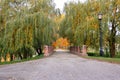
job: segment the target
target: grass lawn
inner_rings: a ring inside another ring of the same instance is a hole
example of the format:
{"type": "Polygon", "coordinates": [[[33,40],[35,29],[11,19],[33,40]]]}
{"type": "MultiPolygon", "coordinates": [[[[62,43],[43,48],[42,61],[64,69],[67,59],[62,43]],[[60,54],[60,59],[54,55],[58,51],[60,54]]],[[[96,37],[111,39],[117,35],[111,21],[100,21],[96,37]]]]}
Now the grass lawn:
{"type": "Polygon", "coordinates": [[[44,57],[43,54],[42,55],[31,58],[20,60],[8,62],[0,62],[0,65],[11,64],[23,62],[33,60],[39,59],[44,57]]]}
{"type": "Polygon", "coordinates": [[[102,57],[89,56],[85,57],[84,58],[96,60],[103,61],[111,63],[115,63],[120,64],[120,58],[114,58],[102,57]]]}

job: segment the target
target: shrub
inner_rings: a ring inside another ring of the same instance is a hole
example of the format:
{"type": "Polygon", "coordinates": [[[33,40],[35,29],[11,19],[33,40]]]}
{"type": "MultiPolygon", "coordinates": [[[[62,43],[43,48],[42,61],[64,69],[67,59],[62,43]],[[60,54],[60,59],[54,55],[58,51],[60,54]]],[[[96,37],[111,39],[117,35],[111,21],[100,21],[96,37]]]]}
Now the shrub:
{"type": "Polygon", "coordinates": [[[87,56],[97,56],[97,53],[90,52],[86,53],[89,55],[87,56]]]}

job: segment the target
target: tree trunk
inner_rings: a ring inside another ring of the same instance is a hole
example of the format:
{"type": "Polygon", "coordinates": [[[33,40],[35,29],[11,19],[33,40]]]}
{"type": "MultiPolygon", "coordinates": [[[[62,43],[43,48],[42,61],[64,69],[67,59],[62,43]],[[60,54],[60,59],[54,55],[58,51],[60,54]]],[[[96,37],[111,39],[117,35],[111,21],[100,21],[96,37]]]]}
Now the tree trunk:
{"type": "Polygon", "coordinates": [[[109,41],[110,53],[110,57],[113,57],[111,58],[115,57],[115,47],[116,37],[115,39],[116,33],[116,27],[114,25],[114,20],[112,24],[112,29],[110,35],[109,41]]]}
{"type": "Polygon", "coordinates": [[[24,59],[27,59],[28,55],[28,53],[24,53],[23,56],[24,59]]]}
{"type": "Polygon", "coordinates": [[[42,55],[42,48],[40,46],[40,52],[42,55]]]}
{"type": "Polygon", "coordinates": [[[19,53],[18,54],[21,60],[23,59],[22,55],[19,53]]]}
{"type": "Polygon", "coordinates": [[[42,54],[42,48],[40,47],[36,50],[39,56],[42,54]]]}
{"type": "Polygon", "coordinates": [[[13,54],[10,54],[10,60],[13,61],[14,59],[13,58],[13,54]]]}
{"type": "Polygon", "coordinates": [[[111,42],[109,42],[110,48],[110,57],[113,57],[111,58],[115,57],[115,43],[111,42]]]}

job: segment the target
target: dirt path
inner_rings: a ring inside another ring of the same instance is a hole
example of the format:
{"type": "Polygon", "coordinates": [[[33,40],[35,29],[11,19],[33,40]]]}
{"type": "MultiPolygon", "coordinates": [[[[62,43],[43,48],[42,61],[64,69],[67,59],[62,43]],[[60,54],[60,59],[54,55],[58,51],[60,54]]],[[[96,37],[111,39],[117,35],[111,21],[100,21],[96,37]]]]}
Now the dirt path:
{"type": "Polygon", "coordinates": [[[97,61],[84,59],[79,57],[76,55],[71,54],[67,52],[56,52],[55,54],[49,57],[37,60],[31,61],[20,63],[10,65],[2,67],[0,67],[0,80],[120,80],[120,65],[97,61]]]}

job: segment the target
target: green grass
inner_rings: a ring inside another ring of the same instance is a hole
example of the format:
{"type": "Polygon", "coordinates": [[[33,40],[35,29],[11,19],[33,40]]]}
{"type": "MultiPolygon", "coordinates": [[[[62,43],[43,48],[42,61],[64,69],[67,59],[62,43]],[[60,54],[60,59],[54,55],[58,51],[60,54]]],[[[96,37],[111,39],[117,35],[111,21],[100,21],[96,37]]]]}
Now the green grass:
{"type": "Polygon", "coordinates": [[[14,61],[6,62],[0,62],[0,65],[11,64],[23,62],[32,60],[36,60],[44,57],[43,54],[42,55],[34,57],[21,60],[14,61]]]}
{"type": "Polygon", "coordinates": [[[98,57],[94,56],[88,56],[84,58],[90,59],[102,61],[111,63],[115,63],[120,64],[120,58],[114,58],[104,57],[96,56],[98,57]]]}

